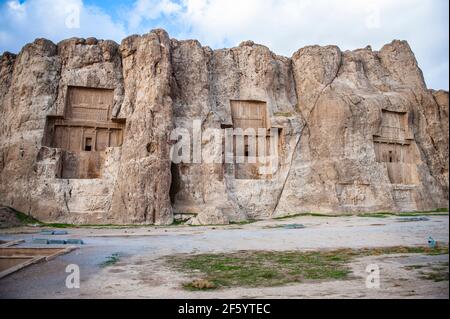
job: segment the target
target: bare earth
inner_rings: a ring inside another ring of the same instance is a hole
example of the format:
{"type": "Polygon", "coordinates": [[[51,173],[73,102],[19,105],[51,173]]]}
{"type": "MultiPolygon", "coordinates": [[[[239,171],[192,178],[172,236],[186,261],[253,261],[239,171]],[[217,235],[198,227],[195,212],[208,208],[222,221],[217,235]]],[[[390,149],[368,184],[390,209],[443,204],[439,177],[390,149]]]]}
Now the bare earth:
{"type": "MultiPolygon", "coordinates": [[[[68,229],[69,235],[52,237],[59,238],[81,238],[86,243],[77,250],[48,262],[31,266],[0,280],[0,298],[7,298],[449,298],[449,281],[436,282],[422,278],[420,271],[448,263],[448,255],[432,256],[416,254],[373,256],[356,259],[351,265],[353,272],[351,279],[345,280],[295,284],[278,287],[256,288],[228,288],[206,291],[186,291],[181,286],[183,282],[196,278],[196,274],[183,274],[170,269],[160,257],[183,253],[228,252],[242,250],[316,250],[323,249],[426,245],[429,236],[442,243],[449,244],[449,216],[428,216],[428,221],[400,221],[398,217],[379,218],[363,217],[310,217],[304,216],[283,220],[271,220],[242,225],[195,227],[185,226],[108,229],[68,229]],[[66,275],[65,269],[68,264],[76,264],[80,266],[81,282],[79,289],[68,289],[65,285],[66,275]],[[379,289],[366,289],[366,267],[370,264],[376,264],[380,267],[381,285],[379,289]],[[114,253],[119,253],[120,259],[116,264],[105,267],[98,266],[114,253]],[[269,228],[273,226],[300,222],[307,227],[301,229],[269,228]]],[[[39,234],[40,229],[29,227],[0,230],[0,240],[25,239],[24,245],[30,246],[32,238],[49,238],[39,234]]]]}

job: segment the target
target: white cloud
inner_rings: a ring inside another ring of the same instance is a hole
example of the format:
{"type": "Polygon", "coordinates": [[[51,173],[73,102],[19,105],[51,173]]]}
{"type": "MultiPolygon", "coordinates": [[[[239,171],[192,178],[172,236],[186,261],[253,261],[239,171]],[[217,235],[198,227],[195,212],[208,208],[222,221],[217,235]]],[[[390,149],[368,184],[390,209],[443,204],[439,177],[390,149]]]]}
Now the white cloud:
{"type": "Polygon", "coordinates": [[[179,17],[183,23],[183,27],[178,34],[172,35],[183,38],[198,38],[201,42],[214,48],[235,45],[244,40],[250,39],[268,46],[276,53],[290,56],[298,49],[307,45],[318,44],[322,45],[333,44],[340,46],[342,50],[364,47],[369,44],[377,49],[395,39],[407,40],[415,52],[430,87],[448,88],[448,56],[448,2],[444,0],[398,0],[394,1],[384,0],[342,0],[336,1],[324,0],[182,0],[183,9],[179,17]]]}
{"type": "Polygon", "coordinates": [[[77,36],[80,37],[86,37],[93,36],[105,39],[113,39],[119,41],[126,36],[125,27],[121,24],[115,22],[99,8],[92,6],[87,6],[83,4],[82,0],[28,0],[22,3],[17,0],[10,0],[2,5],[0,9],[0,28],[1,32],[0,41],[0,51],[2,52],[6,50],[18,52],[24,44],[31,42],[36,38],[44,37],[56,42],[66,38],[77,36]],[[73,23],[78,20],[79,24],[73,23]],[[75,21],[70,19],[75,17],[75,21]]]}
{"type": "Polygon", "coordinates": [[[0,5],[0,51],[8,50],[17,52],[26,43],[32,41],[37,37],[45,37],[55,41],[74,36],[86,37],[91,36],[119,41],[128,34],[148,32],[151,28],[164,27],[176,38],[194,38],[214,48],[234,46],[247,39],[269,46],[275,53],[290,56],[298,49],[307,45],[318,44],[322,45],[335,44],[344,50],[364,47],[370,43],[375,50],[395,39],[407,40],[415,53],[427,81],[428,87],[448,89],[448,35],[448,8],[449,4],[447,0],[364,0],[175,0],[135,0],[133,5],[127,7],[112,1],[107,5],[121,10],[115,20],[99,8],[88,6],[81,0],[11,0],[0,5]],[[74,5],[80,8],[79,28],[69,28],[78,22],[72,19],[73,24],[67,24],[68,15],[67,8],[74,5]]]}
{"type": "Polygon", "coordinates": [[[155,20],[163,16],[168,16],[182,12],[181,11],[181,6],[178,4],[170,0],[137,0],[134,4],[132,9],[129,13],[128,24],[129,30],[134,30],[140,27],[141,22],[144,20],[155,20]]]}

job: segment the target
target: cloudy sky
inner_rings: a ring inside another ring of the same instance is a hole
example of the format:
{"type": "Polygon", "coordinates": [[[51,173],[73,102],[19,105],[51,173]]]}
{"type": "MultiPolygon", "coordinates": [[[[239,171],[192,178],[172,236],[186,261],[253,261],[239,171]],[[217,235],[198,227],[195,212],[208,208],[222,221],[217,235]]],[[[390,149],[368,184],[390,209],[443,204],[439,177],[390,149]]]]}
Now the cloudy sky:
{"type": "Polygon", "coordinates": [[[167,30],[172,37],[180,39],[194,38],[213,48],[230,47],[249,39],[268,46],[277,54],[288,56],[303,46],[315,44],[336,44],[343,50],[359,48],[370,44],[376,50],[395,39],[407,40],[414,51],[430,88],[449,89],[449,31],[448,0],[253,0],[127,0],[121,1],[99,0],[0,0],[0,52],[9,51],[17,53],[23,45],[39,37],[45,37],[56,42],[72,36],[85,37],[93,36],[104,39],[112,39],[118,42],[127,35],[147,32],[151,29],[161,27],[167,30]]]}

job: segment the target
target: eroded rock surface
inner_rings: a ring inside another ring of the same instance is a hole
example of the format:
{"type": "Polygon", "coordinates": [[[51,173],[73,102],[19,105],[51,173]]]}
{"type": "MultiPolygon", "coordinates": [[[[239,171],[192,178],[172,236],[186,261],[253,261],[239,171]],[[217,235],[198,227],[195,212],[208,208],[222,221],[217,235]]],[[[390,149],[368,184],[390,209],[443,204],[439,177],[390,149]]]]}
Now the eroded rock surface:
{"type": "Polygon", "coordinates": [[[275,55],[267,47],[248,41],[232,49],[213,50],[193,40],[180,41],[171,39],[164,30],[155,30],[147,34],[129,36],[119,45],[112,41],[74,38],[55,44],[42,38],[26,45],[18,55],[6,52],[1,56],[0,73],[0,205],[9,206],[45,221],[80,223],[121,223],[170,224],[175,214],[196,214],[190,222],[196,224],[216,224],[308,212],[335,214],[346,212],[429,210],[448,206],[448,92],[428,90],[413,53],[405,41],[394,41],[378,51],[367,48],[343,52],[336,46],[311,46],[300,49],[290,58],[275,55]],[[264,164],[226,163],[225,158],[235,152],[223,148],[227,129],[236,128],[239,123],[264,130],[268,135],[277,136],[275,148],[279,157],[264,164]],[[175,127],[192,132],[196,126],[201,127],[202,137],[197,136],[202,152],[200,158],[188,154],[189,162],[173,163],[170,158],[170,148],[178,139],[170,135],[175,127]],[[207,133],[215,128],[221,135],[207,133]],[[269,174],[260,168],[271,168],[269,174]]]}

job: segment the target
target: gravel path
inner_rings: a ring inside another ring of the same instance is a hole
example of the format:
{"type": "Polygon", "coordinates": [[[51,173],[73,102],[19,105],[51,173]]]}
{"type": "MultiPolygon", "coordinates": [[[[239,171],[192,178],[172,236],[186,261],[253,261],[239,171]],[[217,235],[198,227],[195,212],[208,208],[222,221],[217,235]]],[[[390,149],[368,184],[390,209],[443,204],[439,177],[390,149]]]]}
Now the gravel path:
{"type": "MultiPolygon", "coordinates": [[[[426,221],[410,221],[396,217],[381,218],[361,217],[312,217],[304,216],[283,220],[272,220],[243,225],[196,227],[185,226],[167,227],[149,227],[118,229],[68,229],[69,235],[56,237],[67,238],[82,238],[86,243],[77,250],[48,262],[31,266],[0,280],[0,298],[61,298],[65,297],[98,298],[122,297],[163,298],[231,298],[235,297],[316,298],[448,298],[448,281],[438,283],[422,279],[418,270],[409,270],[404,267],[421,262],[427,267],[448,262],[448,256],[384,256],[359,258],[352,265],[353,279],[342,281],[298,284],[272,288],[236,288],[202,292],[189,292],[180,288],[181,283],[187,279],[186,275],[173,272],[159,260],[161,256],[183,253],[224,252],[240,250],[313,250],[322,249],[426,245],[429,236],[440,242],[449,244],[449,216],[428,216],[426,221]],[[366,265],[377,263],[381,269],[381,289],[369,289],[365,287],[366,265]],[[76,264],[80,266],[81,282],[80,289],[66,289],[65,284],[66,275],[65,269],[68,264],[76,264]],[[102,268],[98,266],[114,253],[120,253],[120,261],[112,266],[102,268]],[[303,224],[306,228],[290,229],[282,227],[293,223],[303,224]]],[[[38,234],[39,228],[15,228],[0,231],[0,240],[25,238],[24,246],[30,246],[32,239],[46,237],[38,234]]]]}

